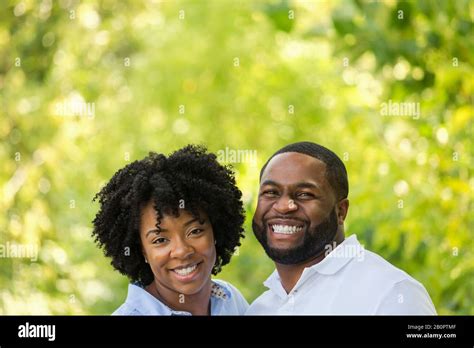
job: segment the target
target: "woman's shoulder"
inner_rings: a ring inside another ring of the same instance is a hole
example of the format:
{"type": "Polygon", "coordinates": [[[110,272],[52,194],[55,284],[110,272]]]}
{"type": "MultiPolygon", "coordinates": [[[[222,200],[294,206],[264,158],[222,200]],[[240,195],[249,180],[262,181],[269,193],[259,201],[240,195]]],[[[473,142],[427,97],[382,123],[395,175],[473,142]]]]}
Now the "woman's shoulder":
{"type": "Polygon", "coordinates": [[[111,314],[114,315],[131,315],[129,316],[138,315],[170,315],[174,312],[153,296],[146,291],[143,286],[137,283],[132,283],[134,284],[129,284],[127,297],[124,303],[111,314]]]}
{"type": "Polygon", "coordinates": [[[142,315],[138,309],[132,306],[131,306],[127,303],[123,303],[122,305],[115,310],[112,314],[112,316],[117,316],[124,315],[129,316],[138,315],[142,315]]]}
{"type": "Polygon", "coordinates": [[[236,305],[238,309],[238,314],[244,314],[244,313],[248,307],[248,303],[244,297],[241,293],[235,286],[228,282],[220,279],[212,279],[214,285],[212,291],[212,295],[218,297],[223,298],[236,305]]]}
{"type": "Polygon", "coordinates": [[[220,290],[224,292],[227,295],[232,297],[234,294],[239,295],[241,295],[239,290],[229,282],[219,279],[212,279],[213,285],[212,290],[213,288],[213,292],[220,290]]]}

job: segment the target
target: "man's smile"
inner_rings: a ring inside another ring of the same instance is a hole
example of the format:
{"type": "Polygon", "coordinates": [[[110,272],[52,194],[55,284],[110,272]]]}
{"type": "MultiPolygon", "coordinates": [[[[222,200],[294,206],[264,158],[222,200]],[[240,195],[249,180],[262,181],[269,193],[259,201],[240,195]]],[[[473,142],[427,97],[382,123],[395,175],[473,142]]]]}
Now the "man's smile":
{"type": "Polygon", "coordinates": [[[291,237],[294,235],[300,235],[304,228],[305,223],[295,219],[281,218],[272,218],[267,221],[268,231],[271,237],[278,239],[286,238],[291,237]]]}
{"type": "Polygon", "coordinates": [[[270,219],[267,223],[268,225],[271,229],[273,233],[282,234],[292,234],[303,231],[304,223],[298,220],[293,219],[273,218],[275,219],[270,219]]]}
{"type": "Polygon", "coordinates": [[[278,225],[277,225],[270,225],[274,233],[279,234],[294,234],[298,232],[302,231],[303,228],[299,226],[278,225]]]}

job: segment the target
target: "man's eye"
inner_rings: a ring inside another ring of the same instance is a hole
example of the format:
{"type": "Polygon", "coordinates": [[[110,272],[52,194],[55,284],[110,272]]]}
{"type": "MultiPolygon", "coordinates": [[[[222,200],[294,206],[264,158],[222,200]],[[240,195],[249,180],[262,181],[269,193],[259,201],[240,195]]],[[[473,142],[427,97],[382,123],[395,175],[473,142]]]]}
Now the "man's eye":
{"type": "Polygon", "coordinates": [[[306,192],[302,192],[298,194],[297,197],[304,198],[310,198],[315,197],[312,193],[306,192]]]}
{"type": "Polygon", "coordinates": [[[262,195],[268,196],[272,197],[277,195],[278,193],[276,191],[272,190],[268,190],[263,192],[262,191],[262,195]]]}

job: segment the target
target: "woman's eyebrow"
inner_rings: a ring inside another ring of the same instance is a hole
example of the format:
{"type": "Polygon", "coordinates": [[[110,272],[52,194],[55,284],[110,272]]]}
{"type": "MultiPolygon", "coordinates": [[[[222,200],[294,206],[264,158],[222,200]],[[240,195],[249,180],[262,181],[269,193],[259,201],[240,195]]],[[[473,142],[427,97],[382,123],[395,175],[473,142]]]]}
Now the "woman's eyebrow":
{"type": "MultiPolygon", "coordinates": [[[[146,232],[145,238],[147,238],[150,233],[152,233],[159,234],[163,232],[167,232],[169,230],[162,228],[159,229],[161,230],[156,229],[152,229],[146,232]]],[[[195,217],[197,218],[193,218],[185,223],[184,222],[184,226],[187,226],[193,223],[194,222],[199,221],[199,218],[195,217]]],[[[202,224],[203,224],[207,221],[204,220],[202,224]]]]}
{"type": "Polygon", "coordinates": [[[146,233],[145,239],[146,238],[147,238],[150,233],[153,233],[158,234],[162,232],[166,232],[168,230],[164,229],[159,229],[161,230],[156,229],[152,229],[150,230],[146,233]]]}
{"type": "Polygon", "coordinates": [[[202,224],[206,223],[205,222],[205,220],[203,220],[203,223],[201,223],[199,218],[195,217],[196,218],[193,218],[185,223],[184,224],[185,227],[193,223],[194,222],[198,221],[202,224]]]}

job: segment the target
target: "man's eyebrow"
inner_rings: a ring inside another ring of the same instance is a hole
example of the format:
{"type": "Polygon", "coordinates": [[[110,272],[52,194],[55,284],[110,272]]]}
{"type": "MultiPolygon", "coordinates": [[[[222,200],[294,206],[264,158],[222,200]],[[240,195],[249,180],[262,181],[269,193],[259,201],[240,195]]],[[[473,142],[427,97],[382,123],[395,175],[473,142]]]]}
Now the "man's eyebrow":
{"type": "MultiPolygon", "coordinates": [[[[300,188],[310,188],[320,190],[322,190],[320,186],[316,183],[310,182],[299,182],[291,186],[293,186],[300,188]]],[[[277,186],[281,186],[280,184],[272,180],[266,180],[260,185],[263,186],[268,185],[277,186]]]]}
{"type": "Polygon", "coordinates": [[[301,182],[294,185],[298,188],[311,188],[319,190],[321,190],[321,188],[317,183],[305,182],[301,182]]]}
{"type": "Polygon", "coordinates": [[[269,185],[276,186],[281,186],[278,183],[272,180],[264,180],[266,181],[262,182],[261,186],[269,185]]]}

